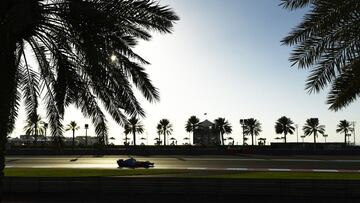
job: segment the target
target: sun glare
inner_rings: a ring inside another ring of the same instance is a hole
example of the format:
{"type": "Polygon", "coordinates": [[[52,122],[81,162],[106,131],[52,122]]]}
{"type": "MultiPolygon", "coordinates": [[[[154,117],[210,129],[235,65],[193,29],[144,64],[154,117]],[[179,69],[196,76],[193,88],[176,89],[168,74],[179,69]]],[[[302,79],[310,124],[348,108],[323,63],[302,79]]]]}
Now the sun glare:
{"type": "Polygon", "coordinates": [[[112,55],[110,59],[111,59],[112,62],[115,62],[117,59],[116,55],[112,55]]]}

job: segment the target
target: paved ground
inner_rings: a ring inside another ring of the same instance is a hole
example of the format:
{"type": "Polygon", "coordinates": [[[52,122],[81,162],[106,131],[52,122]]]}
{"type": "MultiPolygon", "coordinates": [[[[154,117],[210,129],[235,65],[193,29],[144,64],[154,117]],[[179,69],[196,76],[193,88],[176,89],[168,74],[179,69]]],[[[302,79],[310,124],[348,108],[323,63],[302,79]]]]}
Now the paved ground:
{"type": "MultiPolygon", "coordinates": [[[[360,156],[342,156],[338,157],[328,156],[151,156],[143,157],[135,156],[133,157],[139,160],[148,160],[155,163],[155,168],[170,169],[227,170],[263,170],[278,171],[297,170],[301,171],[304,170],[335,171],[333,172],[343,171],[360,172],[360,156]]],[[[125,159],[129,157],[125,156],[104,156],[100,157],[90,156],[6,156],[6,167],[11,168],[98,168],[117,168],[116,160],[120,158],[125,159]]]]}

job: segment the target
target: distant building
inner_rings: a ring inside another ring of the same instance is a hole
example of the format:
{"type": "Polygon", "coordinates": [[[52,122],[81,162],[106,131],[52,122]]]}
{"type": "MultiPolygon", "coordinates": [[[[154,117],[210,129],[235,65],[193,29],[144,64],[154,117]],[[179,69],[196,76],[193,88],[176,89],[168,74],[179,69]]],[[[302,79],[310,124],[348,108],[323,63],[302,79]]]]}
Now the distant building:
{"type": "Polygon", "coordinates": [[[199,123],[198,127],[195,130],[193,134],[193,140],[195,145],[199,145],[206,146],[216,145],[220,144],[220,138],[219,133],[215,130],[214,125],[215,124],[209,121],[210,120],[206,120],[204,121],[199,123]]]}

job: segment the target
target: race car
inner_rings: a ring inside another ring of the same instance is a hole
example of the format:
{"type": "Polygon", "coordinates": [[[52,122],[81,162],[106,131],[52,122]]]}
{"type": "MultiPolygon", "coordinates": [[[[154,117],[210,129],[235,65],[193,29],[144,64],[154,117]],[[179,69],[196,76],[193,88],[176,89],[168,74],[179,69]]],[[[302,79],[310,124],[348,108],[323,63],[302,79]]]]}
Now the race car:
{"type": "Polygon", "coordinates": [[[128,168],[147,168],[154,167],[154,163],[147,161],[137,161],[137,160],[133,158],[130,158],[125,160],[121,159],[117,160],[117,165],[118,163],[119,168],[127,167],[128,168]]]}

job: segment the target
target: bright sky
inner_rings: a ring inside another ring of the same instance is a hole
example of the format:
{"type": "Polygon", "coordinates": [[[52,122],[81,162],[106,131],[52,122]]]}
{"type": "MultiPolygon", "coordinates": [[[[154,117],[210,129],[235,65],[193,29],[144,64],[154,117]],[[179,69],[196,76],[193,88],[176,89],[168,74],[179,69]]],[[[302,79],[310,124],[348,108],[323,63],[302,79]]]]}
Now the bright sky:
{"type": "MultiPolygon", "coordinates": [[[[291,48],[281,46],[280,41],[291,29],[301,21],[304,11],[290,12],[279,7],[280,0],[161,0],[159,4],[171,6],[181,18],[171,35],[161,35],[155,34],[151,42],[141,42],[135,51],[152,63],[146,68],[155,86],[160,89],[161,101],[156,104],[150,104],[141,98],[142,103],[148,115],[143,121],[146,131],[143,136],[148,138],[149,144],[153,144],[156,133],[156,126],[159,120],[163,118],[169,119],[174,127],[173,137],[178,138],[178,144],[183,143],[183,138],[189,135],[184,128],[186,121],[191,115],[195,115],[202,120],[206,118],[212,121],[219,117],[224,117],[233,125],[233,132],[230,136],[235,138],[235,142],[241,143],[242,132],[239,123],[239,119],[253,117],[257,119],[262,123],[263,131],[260,136],[272,141],[279,135],[275,135],[274,124],[278,118],[285,115],[291,118],[295,123],[299,124],[299,141],[302,134],[302,126],[307,118],[318,117],[321,124],[326,125],[326,132],[329,136],[327,141],[343,141],[343,135],[336,134],[335,130],[339,120],[360,121],[360,102],[356,102],[342,111],[338,112],[329,111],[325,103],[326,97],[326,92],[314,95],[308,95],[304,89],[304,85],[308,71],[291,68],[288,59],[291,48]]],[[[66,112],[64,125],[74,120],[82,127],[76,135],[84,135],[84,123],[92,123],[83,117],[79,111],[70,106],[66,112]]],[[[116,143],[122,143],[124,138],[123,129],[114,122],[109,121],[110,131],[109,136],[117,139],[116,143]]],[[[25,117],[21,111],[13,137],[23,134],[23,129],[25,117]]],[[[296,134],[288,136],[288,141],[296,141],[296,134]]],[[[304,140],[312,143],[313,137],[308,137],[304,140]]],[[[324,137],[318,137],[319,142],[324,142],[324,137]]],[[[94,134],[91,124],[89,134],[94,134]]],[[[66,132],[65,136],[71,136],[71,132],[66,132]]],[[[44,118],[46,113],[40,113],[44,118]]],[[[360,135],[356,142],[360,142],[360,135]]]]}

